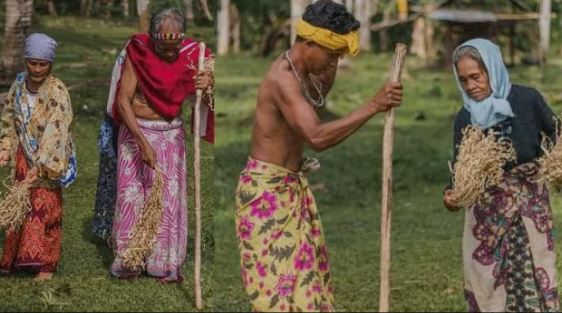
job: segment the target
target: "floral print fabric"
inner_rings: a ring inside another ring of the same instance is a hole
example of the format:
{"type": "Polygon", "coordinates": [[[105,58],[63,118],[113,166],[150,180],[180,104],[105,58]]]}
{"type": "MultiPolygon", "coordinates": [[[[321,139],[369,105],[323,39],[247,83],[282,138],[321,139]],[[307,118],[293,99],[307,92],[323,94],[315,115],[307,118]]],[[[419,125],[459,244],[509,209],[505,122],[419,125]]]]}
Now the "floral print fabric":
{"type": "Polygon", "coordinates": [[[237,205],[236,218],[237,232],[241,257],[241,273],[244,285],[255,311],[287,312],[292,311],[333,311],[333,290],[328,259],[328,252],[323,233],[318,210],[307,179],[301,172],[296,173],[276,165],[249,158],[247,165],[241,174],[236,194],[237,205]]]}
{"type": "Polygon", "coordinates": [[[545,186],[531,180],[538,168],[534,163],[527,163],[518,166],[505,173],[502,182],[497,186],[488,189],[482,200],[467,210],[466,215],[463,242],[463,252],[465,279],[465,294],[469,311],[548,312],[559,311],[559,302],[557,290],[553,226],[553,221],[548,192],[545,186]]]}
{"type": "Polygon", "coordinates": [[[34,104],[27,103],[28,99],[26,95],[27,91],[25,84],[27,73],[18,74],[16,81],[11,86],[1,117],[2,125],[2,133],[0,137],[0,146],[2,150],[10,151],[12,166],[15,166],[15,151],[20,145],[29,165],[39,167],[40,180],[34,185],[38,187],[54,188],[61,186],[67,187],[76,179],[76,157],[70,131],[73,115],[69,94],[64,84],[54,76],[48,76],[39,89],[34,104]]]}
{"type": "MultiPolygon", "coordinates": [[[[185,261],[187,245],[187,207],[185,147],[185,133],[182,120],[178,118],[169,123],[165,121],[150,121],[138,119],[139,126],[144,135],[156,152],[158,165],[162,169],[164,187],[163,198],[164,210],[155,244],[152,252],[145,262],[145,269],[148,274],[166,281],[182,281],[181,268],[185,261]]],[[[137,276],[141,273],[124,268],[120,255],[125,249],[128,243],[130,233],[144,206],[145,200],[154,182],[154,170],[142,161],[140,150],[133,136],[125,125],[121,124],[118,136],[117,191],[116,205],[113,223],[112,238],[116,256],[111,268],[111,272],[114,276],[123,277],[137,276]]]]}

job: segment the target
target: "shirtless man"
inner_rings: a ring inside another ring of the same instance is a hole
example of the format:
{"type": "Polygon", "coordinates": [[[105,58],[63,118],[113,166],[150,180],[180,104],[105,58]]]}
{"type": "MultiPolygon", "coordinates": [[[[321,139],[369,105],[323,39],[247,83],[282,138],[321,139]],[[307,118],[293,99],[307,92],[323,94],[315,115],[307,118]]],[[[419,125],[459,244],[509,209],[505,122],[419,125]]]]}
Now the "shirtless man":
{"type": "MultiPolygon", "coordinates": [[[[208,69],[197,75],[199,45],[194,41],[184,37],[185,21],[182,14],[174,9],[165,9],[152,18],[149,34],[139,34],[132,37],[126,48],[126,58],[116,92],[115,104],[112,109],[113,119],[119,126],[117,142],[117,156],[116,201],[112,232],[113,246],[116,251],[116,256],[110,271],[115,277],[137,277],[145,267],[147,274],[168,282],[182,282],[181,268],[185,260],[187,240],[187,206],[185,133],[181,116],[181,107],[184,100],[193,96],[197,88],[207,90],[212,87],[212,74],[208,69]],[[146,197],[152,187],[156,170],[161,172],[164,184],[163,200],[164,211],[152,252],[141,266],[132,268],[123,262],[122,256],[128,245],[130,232],[142,211],[146,197]]],[[[210,50],[205,51],[207,65],[212,64],[210,50]]],[[[205,104],[210,107],[212,98],[206,91],[205,104]]]]}
{"type": "Polygon", "coordinates": [[[360,24],[344,7],[329,0],[321,0],[308,6],[296,29],[298,35],[296,41],[288,51],[274,61],[259,89],[251,146],[251,155],[241,175],[237,191],[237,208],[236,215],[239,245],[241,252],[241,270],[246,290],[255,311],[333,311],[333,299],[327,252],[317,208],[306,178],[303,174],[309,164],[303,163],[303,147],[307,145],[317,151],[322,151],[338,144],[356,131],[374,115],[400,105],[402,94],[401,83],[388,83],[363,105],[345,117],[326,123],[321,122],[315,109],[324,105],[325,96],[334,82],[338,61],[344,54],[356,55],[357,51],[357,30],[360,24]]]}

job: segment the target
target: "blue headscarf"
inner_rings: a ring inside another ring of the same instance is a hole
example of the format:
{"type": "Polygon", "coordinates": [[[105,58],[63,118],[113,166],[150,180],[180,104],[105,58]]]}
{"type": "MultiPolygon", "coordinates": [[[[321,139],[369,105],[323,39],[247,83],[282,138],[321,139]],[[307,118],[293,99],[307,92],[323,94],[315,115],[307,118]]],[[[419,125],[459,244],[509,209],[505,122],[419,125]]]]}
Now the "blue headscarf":
{"type": "Polygon", "coordinates": [[[45,60],[51,62],[53,62],[55,58],[55,50],[57,46],[57,42],[53,39],[45,34],[39,33],[34,33],[25,38],[24,55],[25,58],[31,58],[45,60]]]}
{"type": "Polygon", "coordinates": [[[471,114],[471,123],[483,129],[487,129],[508,118],[515,116],[507,99],[512,86],[509,78],[509,74],[503,60],[500,49],[497,45],[490,41],[485,39],[477,38],[468,41],[457,47],[457,50],[462,47],[467,46],[474,47],[478,52],[487,70],[490,84],[492,91],[489,97],[481,101],[476,101],[468,96],[462,87],[457,75],[456,65],[453,66],[455,77],[463,98],[465,109],[471,114]]]}

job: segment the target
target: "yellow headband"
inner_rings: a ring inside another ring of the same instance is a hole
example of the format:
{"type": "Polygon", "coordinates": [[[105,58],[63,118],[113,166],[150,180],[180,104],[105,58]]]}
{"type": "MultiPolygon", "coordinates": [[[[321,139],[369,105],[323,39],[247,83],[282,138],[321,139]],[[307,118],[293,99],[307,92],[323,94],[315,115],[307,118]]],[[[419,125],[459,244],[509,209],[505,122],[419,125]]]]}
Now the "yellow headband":
{"type": "Polygon", "coordinates": [[[346,53],[354,56],[359,52],[359,35],[356,30],[344,35],[333,32],[329,30],[312,25],[302,19],[296,23],[296,31],[299,36],[305,39],[310,40],[326,48],[333,50],[338,50],[346,47],[346,53]]]}

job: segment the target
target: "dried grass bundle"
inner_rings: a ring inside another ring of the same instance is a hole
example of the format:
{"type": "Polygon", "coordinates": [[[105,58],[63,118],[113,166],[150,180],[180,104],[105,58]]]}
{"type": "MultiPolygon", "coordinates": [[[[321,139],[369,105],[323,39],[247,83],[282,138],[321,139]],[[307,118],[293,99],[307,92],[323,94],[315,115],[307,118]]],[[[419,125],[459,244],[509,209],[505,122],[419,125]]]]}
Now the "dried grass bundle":
{"type": "Polygon", "coordinates": [[[456,163],[453,172],[453,184],[452,201],[456,206],[467,208],[477,202],[484,193],[486,189],[500,183],[504,172],[502,167],[509,161],[514,161],[517,157],[510,141],[506,140],[496,140],[495,134],[490,132],[487,136],[480,128],[473,126],[467,126],[462,133],[462,138],[456,163]]]}
{"type": "Polygon", "coordinates": [[[144,261],[151,253],[155,243],[158,230],[161,222],[163,211],[163,181],[161,172],[158,168],[155,172],[155,178],[154,183],[145,202],[144,207],[131,232],[128,246],[122,254],[123,265],[132,269],[142,268],[144,265],[144,261]]]}
{"type": "Polygon", "coordinates": [[[17,231],[31,210],[31,205],[29,196],[30,192],[31,183],[26,181],[16,183],[12,186],[5,185],[8,191],[5,198],[0,203],[0,228],[3,228],[17,231]]]}
{"type": "MultiPolygon", "coordinates": [[[[536,180],[538,182],[546,182],[558,189],[562,186],[562,140],[560,132],[557,130],[556,137],[556,143],[552,142],[551,138],[543,134],[543,138],[541,144],[541,148],[544,153],[538,160],[539,168],[536,180]]],[[[558,124],[556,128],[558,129],[558,124]]]]}

